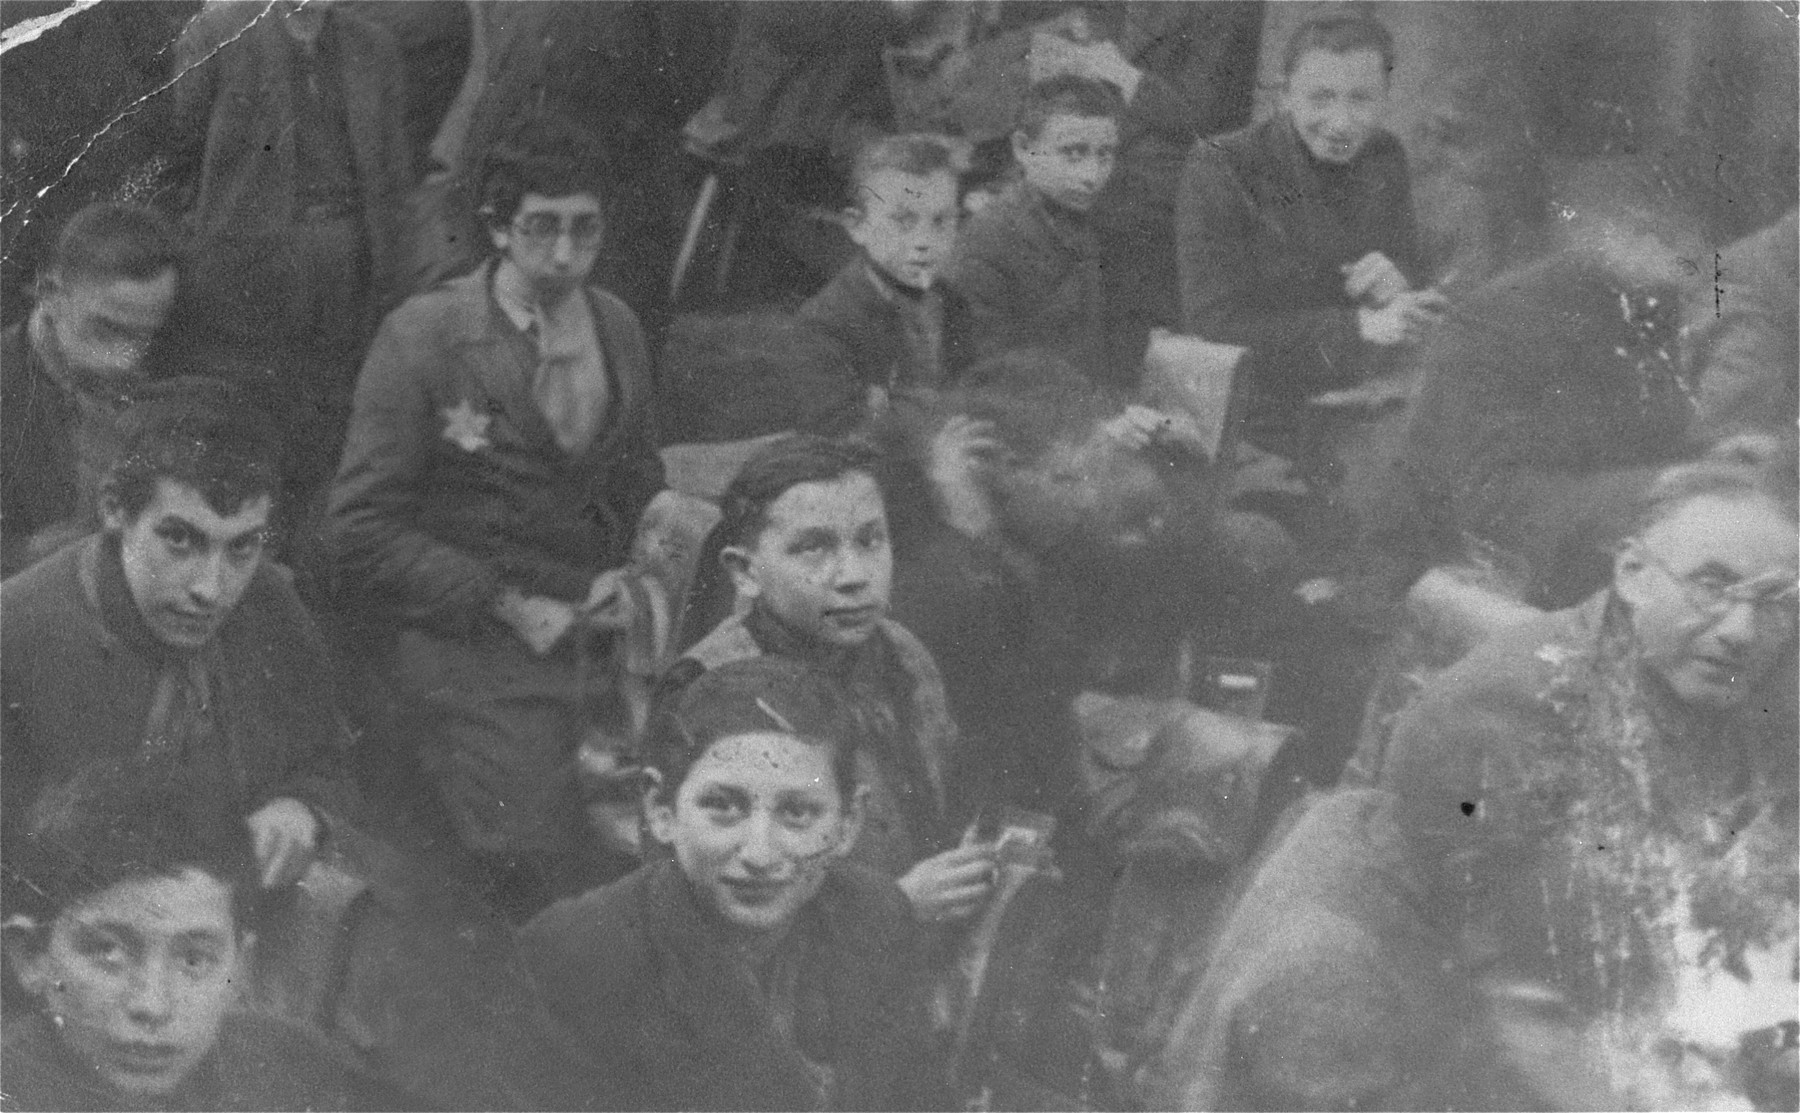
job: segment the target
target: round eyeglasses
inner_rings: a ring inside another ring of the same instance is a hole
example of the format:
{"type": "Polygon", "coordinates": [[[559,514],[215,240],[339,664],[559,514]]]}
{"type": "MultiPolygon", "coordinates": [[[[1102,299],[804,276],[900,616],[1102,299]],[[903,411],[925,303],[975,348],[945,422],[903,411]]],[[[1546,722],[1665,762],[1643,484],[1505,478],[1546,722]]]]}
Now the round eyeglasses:
{"type": "Polygon", "coordinates": [[[1679,573],[1653,551],[1640,543],[1636,548],[1644,559],[1680,588],[1690,607],[1698,613],[1716,621],[1723,618],[1740,604],[1748,604],[1759,621],[1794,623],[1800,620],[1800,582],[1776,573],[1748,580],[1729,580],[1718,574],[1702,571],[1686,574],[1679,573]]]}
{"type": "Polygon", "coordinates": [[[565,221],[554,213],[533,213],[516,219],[512,226],[513,233],[528,246],[539,249],[551,247],[566,235],[577,249],[588,250],[598,245],[604,233],[604,221],[599,215],[580,215],[565,221]]]}

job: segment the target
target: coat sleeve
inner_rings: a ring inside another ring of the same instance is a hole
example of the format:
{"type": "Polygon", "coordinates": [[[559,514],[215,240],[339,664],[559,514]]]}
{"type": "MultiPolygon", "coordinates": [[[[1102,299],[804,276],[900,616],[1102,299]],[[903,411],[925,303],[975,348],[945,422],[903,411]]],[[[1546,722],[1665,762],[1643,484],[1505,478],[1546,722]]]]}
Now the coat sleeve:
{"type": "MultiPolygon", "coordinates": [[[[1017,266],[1008,258],[1008,248],[1020,231],[1002,213],[986,212],[971,218],[946,270],[945,281],[960,297],[967,312],[969,344],[974,361],[1007,351],[1024,322],[1033,318],[1037,300],[1050,292],[1050,282],[1035,290],[1027,285],[1017,266]]],[[[1005,198],[991,204],[1005,205],[1005,198]]]]}
{"type": "Polygon", "coordinates": [[[1264,289],[1258,279],[1260,254],[1281,249],[1263,234],[1253,200],[1232,163],[1212,142],[1202,140],[1190,153],[1182,173],[1175,212],[1184,331],[1215,342],[1240,345],[1265,352],[1304,351],[1307,357],[1293,361],[1294,368],[1342,369],[1360,366],[1362,346],[1355,309],[1338,307],[1290,308],[1280,304],[1281,291],[1264,289]]]}
{"type": "Polygon", "coordinates": [[[351,819],[357,812],[357,797],[350,780],[349,754],[357,738],[338,705],[329,653],[321,632],[293,590],[290,573],[283,567],[269,566],[270,596],[269,625],[289,643],[281,679],[298,693],[293,705],[307,712],[300,745],[284,758],[282,775],[251,803],[252,810],[270,799],[286,796],[301,800],[318,812],[351,819]]]}
{"type": "Polygon", "coordinates": [[[233,42],[248,30],[256,4],[209,4],[191,19],[175,44],[172,71],[172,106],[165,119],[167,152],[171,161],[166,176],[176,190],[175,209],[190,213],[199,200],[199,187],[213,111],[219,88],[223,56],[233,42]]]}
{"type": "Polygon", "coordinates": [[[502,586],[496,571],[478,557],[436,539],[416,524],[415,513],[422,499],[437,429],[427,382],[434,364],[448,357],[433,339],[436,330],[419,327],[412,302],[386,319],[370,348],[356,389],[342,464],[333,484],[327,512],[326,535],[336,574],[346,589],[386,606],[404,622],[463,637],[490,620],[490,609],[502,586]]]}

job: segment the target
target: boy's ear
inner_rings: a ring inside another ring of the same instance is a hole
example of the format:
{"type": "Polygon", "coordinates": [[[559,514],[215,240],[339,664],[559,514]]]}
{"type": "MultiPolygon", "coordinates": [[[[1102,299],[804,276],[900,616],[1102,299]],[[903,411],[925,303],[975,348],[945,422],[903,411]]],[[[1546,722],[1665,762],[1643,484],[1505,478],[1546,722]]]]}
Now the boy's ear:
{"type": "Polygon", "coordinates": [[[102,525],[107,532],[117,533],[123,531],[129,523],[127,514],[116,492],[108,487],[103,487],[99,496],[102,525]]]}
{"type": "Polygon", "coordinates": [[[0,946],[3,950],[6,966],[11,970],[21,986],[32,995],[41,997],[53,987],[47,956],[47,928],[29,916],[10,916],[0,928],[0,946]]]}
{"type": "Polygon", "coordinates": [[[1011,149],[1015,160],[1019,160],[1029,153],[1033,146],[1033,140],[1023,129],[1012,131],[1011,138],[1011,149]]]}
{"type": "Polygon", "coordinates": [[[1618,548],[1613,560],[1613,583],[1615,592],[1626,604],[1635,606],[1639,601],[1642,591],[1642,580],[1648,566],[1642,556],[1635,540],[1628,540],[1618,548]]]}
{"type": "Polygon", "coordinates": [[[652,769],[644,769],[645,786],[642,798],[642,810],[651,836],[659,842],[667,844],[672,841],[674,816],[672,805],[661,800],[660,796],[663,780],[660,773],[652,769]]]}
{"type": "Polygon", "coordinates": [[[853,849],[859,836],[865,819],[870,791],[868,785],[857,785],[840,819],[840,831],[838,844],[833,853],[833,858],[842,858],[853,849]]]}
{"type": "Polygon", "coordinates": [[[749,552],[741,546],[727,546],[720,553],[720,563],[730,576],[738,595],[744,598],[756,598],[760,593],[760,587],[751,569],[751,560],[749,552]]]}

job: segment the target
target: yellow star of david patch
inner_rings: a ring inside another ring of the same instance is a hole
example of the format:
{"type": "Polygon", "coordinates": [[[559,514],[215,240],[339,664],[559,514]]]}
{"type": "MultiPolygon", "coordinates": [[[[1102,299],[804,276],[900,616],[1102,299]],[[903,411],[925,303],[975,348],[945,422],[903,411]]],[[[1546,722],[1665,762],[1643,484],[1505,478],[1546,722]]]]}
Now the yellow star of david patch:
{"type": "Polygon", "coordinates": [[[491,446],[492,442],[488,436],[488,431],[493,419],[491,415],[478,411],[471,401],[465,398],[455,406],[440,410],[446,422],[441,436],[465,451],[472,453],[491,446]]]}

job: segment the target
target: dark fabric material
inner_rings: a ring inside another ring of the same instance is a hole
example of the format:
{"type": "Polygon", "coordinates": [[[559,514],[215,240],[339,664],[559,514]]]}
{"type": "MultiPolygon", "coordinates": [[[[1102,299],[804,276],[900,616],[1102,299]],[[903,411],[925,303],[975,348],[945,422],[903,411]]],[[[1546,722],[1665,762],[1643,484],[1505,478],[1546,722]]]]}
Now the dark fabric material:
{"type": "Polygon", "coordinates": [[[972,359],[970,308],[954,288],[942,283],[926,294],[907,290],[877,274],[866,258],[859,256],[841,269],[824,287],[800,307],[798,317],[836,340],[849,353],[851,367],[859,384],[884,388],[939,387],[954,384],[972,359]],[[918,341],[927,328],[936,333],[935,354],[918,341]]]}
{"type": "Polygon", "coordinates": [[[794,1039],[783,1034],[754,972],[735,954],[713,914],[698,902],[673,860],[649,864],[622,881],[555,904],[522,930],[519,949],[551,1011],[591,1053],[597,1109],[906,1109],[931,1107],[927,1029],[916,964],[918,933],[904,897],[889,879],[854,867],[836,866],[781,943],[796,970],[794,1039]],[[830,1068],[836,1093],[821,1095],[809,1061],[830,1068]]]}
{"type": "Polygon", "coordinates": [[[897,878],[919,860],[955,845],[957,835],[946,808],[945,772],[954,767],[959,746],[942,679],[928,649],[895,621],[884,621],[874,638],[857,650],[822,654],[805,646],[773,618],[754,611],[748,616],[732,616],[692,647],[672,666],[658,688],[657,705],[664,706],[703,672],[737,660],[764,655],[786,656],[809,662],[839,680],[864,723],[871,746],[859,754],[858,780],[870,788],[863,828],[849,859],[897,878]]]}
{"type": "Polygon", "coordinates": [[[1701,443],[1711,443],[1737,432],[1768,432],[1792,438],[1800,412],[1800,314],[1794,306],[1800,291],[1800,219],[1792,209],[1780,222],[1725,247],[1718,256],[1714,298],[1700,307],[1689,338],[1691,365],[1698,371],[1696,433],[1701,443]]]}
{"type": "Polygon", "coordinates": [[[1685,454],[1692,407],[1677,371],[1679,302],[1674,290],[1625,290],[1584,257],[1567,251],[1496,278],[1455,307],[1420,351],[1421,380],[1399,459],[1422,513],[1410,522],[1429,533],[1425,560],[1461,553],[1461,535],[1470,534],[1524,559],[1530,567],[1534,606],[1568,607],[1598,588],[1608,575],[1607,544],[1620,536],[1637,499],[1657,470],[1685,454]]]}
{"type": "Polygon", "coordinates": [[[1087,216],[1059,209],[1017,182],[966,221],[942,279],[966,300],[972,313],[974,358],[981,359],[1019,349],[1042,349],[1061,358],[1094,379],[1109,380],[1098,240],[1087,216]]]}
{"type": "Polygon", "coordinates": [[[573,458],[557,445],[531,394],[535,357],[530,341],[509,322],[491,295],[491,266],[413,298],[386,320],[363,365],[344,457],[330,496],[326,534],[341,583],[394,623],[457,638],[495,627],[488,609],[502,585],[574,602],[583,599],[595,574],[626,562],[638,517],[664,483],[650,411],[650,371],[643,339],[630,308],[597,287],[587,291],[611,383],[606,423],[585,450],[573,458]]]}
{"type": "Polygon", "coordinates": [[[0,609],[6,614],[6,636],[0,644],[0,689],[4,693],[3,791],[6,842],[14,846],[40,793],[98,762],[168,761],[193,784],[231,793],[245,813],[276,796],[291,796],[340,815],[350,804],[339,774],[352,736],[335,710],[331,673],[318,632],[293,593],[286,570],[266,560],[215,639],[195,655],[180,653],[157,642],[129,598],[115,543],[106,535],[94,535],[0,584],[0,609]],[[203,671],[210,690],[202,732],[216,732],[217,738],[188,738],[173,699],[193,703],[170,679],[191,677],[190,667],[203,671]],[[230,755],[231,769],[217,768],[221,747],[230,755]]]}
{"type": "Polygon", "coordinates": [[[1354,303],[1346,296],[1340,267],[1376,250],[1388,256],[1416,287],[1421,279],[1407,159],[1397,138],[1378,132],[1344,171],[1346,196],[1334,207],[1320,169],[1283,113],[1231,134],[1200,140],[1188,155],[1176,204],[1184,331],[1215,342],[1242,345],[1252,349],[1240,370],[1248,380],[1247,422],[1252,440],[1295,428],[1306,399],[1317,392],[1352,384],[1383,365],[1381,352],[1360,340],[1354,303]]]}
{"type": "Polygon", "coordinates": [[[1437,971],[1450,952],[1420,908],[1421,882],[1395,836],[1390,800],[1378,792],[1359,789],[1317,797],[1255,871],[1215,943],[1204,973],[1193,987],[1146,1072],[1148,1107],[1174,1109],[1363,1109],[1484,1108],[1480,1105],[1434,1105],[1448,1028],[1464,1006],[1437,971]]]}
{"type": "MultiPolygon", "coordinates": [[[[186,28],[175,51],[175,175],[194,184],[190,216],[206,247],[194,280],[217,290],[234,319],[222,323],[248,342],[259,340],[260,325],[277,327],[298,343],[319,346],[310,321],[294,319],[292,302],[314,282],[331,282],[336,276],[311,274],[297,263],[280,264],[290,250],[284,239],[294,226],[306,222],[310,187],[295,132],[301,113],[294,99],[301,50],[263,3],[210,4],[186,28]],[[272,289],[275,280],[292,286],[272,289]]],[[[351,338],[353,351],[400,296],[398,258],[402,200],[412,181],[412,157],[403,126],[402,66],[388,32],[350,9],[330,12],[324,32],[334,52],[354,177],[351,205],[342,214],[359,222],[359,254],[366,256],[366,293],[354,319],[333,322],[332,334],[351,338]]]]}
{"type": "Polygon", "coordinates": [[[26,1111],[180,1110],[189,1111],[399,1110],[428,1108],[405,1093],[362,1074],[310,1033],[281,1021],[248,1012],[228,1017],[215,1050],[174,1092],[157,1101],[134,1100],[118,1093],[68,1052],[48,1019],[38,1014],[8,1015],[3,1031],[6,1084],[0,1096],[0,1109],[26,1111]]]}

